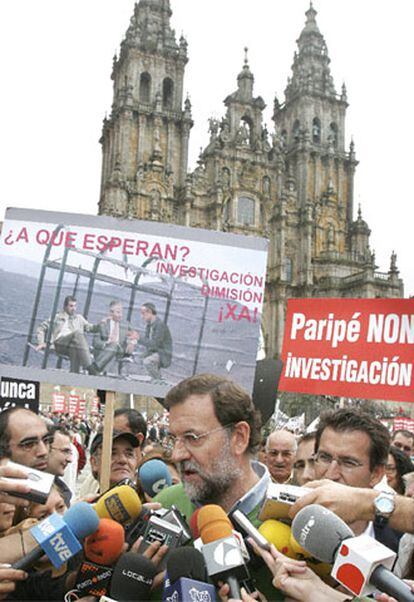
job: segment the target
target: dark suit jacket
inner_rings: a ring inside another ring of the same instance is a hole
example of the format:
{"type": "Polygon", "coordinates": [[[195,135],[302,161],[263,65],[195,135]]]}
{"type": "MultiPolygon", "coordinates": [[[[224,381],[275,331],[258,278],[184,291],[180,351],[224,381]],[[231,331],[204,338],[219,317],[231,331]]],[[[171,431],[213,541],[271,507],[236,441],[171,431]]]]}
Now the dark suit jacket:
{"type": "Polygon", "coordinates": [[[145,356],[151,355],[153,353],[158,353],[160,357],[160,364],[163,368],[170,366],[172,358],[172,340],[170,331],[168,327],[158,316],[153,323],[146,325],[145,335],[140,337],[138,342],[146,348],[145,356]]]}
{"type": "Polygon", "coordinates": [[[400,532],[393,529],[387,525],[383,527],[378,527],[374,525],[375,539],[398,554],[399,542],[403,534],[400,532]]]}
{"type": "MultiPolygon", "coordinates": [[[[106,348],[110,334],[110,320],[111,319],[107,318],[98,324],[98,332],[94,335],[93,342],[93,353],[95,358],[98,357],[100,352],[106,348]]],[[[121,355],[125,351],[127,343],[127,336],[129,328],[126,324],[121,322],[119,326],[119,336],[118,351],[121,355]]]]}

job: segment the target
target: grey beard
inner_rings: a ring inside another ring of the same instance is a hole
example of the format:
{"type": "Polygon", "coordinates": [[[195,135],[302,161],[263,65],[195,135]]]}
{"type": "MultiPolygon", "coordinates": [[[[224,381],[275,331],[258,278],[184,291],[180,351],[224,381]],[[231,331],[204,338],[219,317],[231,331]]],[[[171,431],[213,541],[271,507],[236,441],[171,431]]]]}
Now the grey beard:
{"type": "Polygon", "coordinates": [[[211,503],[215,503],[219,504],[222,499],[228,492],[232,486],[243,474],[241,468],[235,468],[232,457],[229,443],[227,440],[218,457],[213,464],[210,473],[205,472],[195,461],[184,461],[179,464],[179,471],[182,478],[184,470],[189,469],[196,471],[201,479],[201,483],[189,483],[183,479],[184,490],[189,498],[201,504],[211,503]]]}

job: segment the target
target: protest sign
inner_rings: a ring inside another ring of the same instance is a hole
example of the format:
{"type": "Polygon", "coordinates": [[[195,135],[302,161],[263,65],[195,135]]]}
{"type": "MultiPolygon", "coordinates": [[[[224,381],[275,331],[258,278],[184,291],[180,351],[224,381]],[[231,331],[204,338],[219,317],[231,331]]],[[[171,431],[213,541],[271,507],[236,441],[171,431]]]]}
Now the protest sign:
{"type": "Polygon", "coordinates": [[[0,382],[0,411],[12,407],[20,407],[28,409],[36,413],[39,413],[40,387],[40,383],[38,382],[9,378],[2,376],[0,382]]]}
{"type": "Polygon", "coordinates": [[[406,430],[411,432],[414,433],[414,419],[407,417],[401,417],[399,416],[393,419],[392,431],[394,432],[398,430],[406,430]]]}
{"type": "Polygon", "coordinates": [[[66,413],[67,411],[66,398],[64,393],[56,392],[54,392],[52,398],[52,405],[51,409],[53,413],[66,413]]]}
{"type": "Polygon", "coordinates": [[[286,323],[282,356],[284,367],[279,386],[279,390],[313,394],[325,394],[360,398],[414,402],[414,299],[315,299],[293,299],[288,301],[286,323]]]}
{"type": "Polygon", "coordinates": [[[78,395],[70,394],[68,400],[68,413],[72,416],[78,415],[79,411],[79,406],[80,398],[78,395]]]}
{"type": "Polygon", "coordinates": [[[264,292],[268,241],[259,238],[150,222],[15,209],[8,209],[3,227],[0,254],[3,296],[8,300],[7,317],[0,322],[0,375],[19,375],[62,385],[82,386],[162,397],[172,385],[195,373],[208,372],[230,376],[251,392],[253,385],[264,292]]]}

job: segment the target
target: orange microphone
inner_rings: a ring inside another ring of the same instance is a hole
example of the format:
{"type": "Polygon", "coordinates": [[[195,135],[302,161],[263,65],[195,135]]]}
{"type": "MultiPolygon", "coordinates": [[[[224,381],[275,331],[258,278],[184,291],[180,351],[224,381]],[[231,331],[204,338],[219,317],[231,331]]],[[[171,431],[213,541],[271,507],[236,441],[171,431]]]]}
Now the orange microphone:
{"type": "Polygon", "coordinates": [[[249,572],[245,564],[240,544],[233,534],[233,529],[230,520],[223,509],[216,505],[206,505],[200,509],[197,519],[198,528],[203,545],[201,549],[209,576],[216,584],[220,580],[228,583],[230,590],[229,598],[241,599],[240,582],[250,578],[249,572]]]}
{"type": "Polygon", "coordinates": [[[102,518],[99,522],[99,526],[96,532],[92,534],[85,539],[84,546],[85,555],[87,559],[95,563],[103,565],[112,565],[117,561],[123,550],[125,541],[125,534],[122,525],[112,519],[102,518]]]}
{"type": "Polygon", "coordinates": [[[233,530],[231,522],[224,510],[219,506],[214,504],[210,504],[199,509],[197,517],[197,524],[200,536],[204,545],[222,538],[232,536],[232,532],[233,530]]]}
{"type": "Polygon", "coordinates": [[[124,530],[121,524],[111,519],[103,518],[99,521],[98,531],[87,537],[84,544],[85,560],[79,568],[76,580],[76,590],[83,596],[81,597],[90,595],[98,598],[106,595],[109,589],[113,571],[112,565],[116,562],[121,555],[124,549],[124,530]]]}

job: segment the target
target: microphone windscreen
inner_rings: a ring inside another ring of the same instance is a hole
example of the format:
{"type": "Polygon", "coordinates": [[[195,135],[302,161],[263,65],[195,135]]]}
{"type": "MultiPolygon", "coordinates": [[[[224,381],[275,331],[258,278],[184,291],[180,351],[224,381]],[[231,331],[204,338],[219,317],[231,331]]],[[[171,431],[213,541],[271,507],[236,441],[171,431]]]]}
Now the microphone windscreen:
{"type": "Polygon", "coordinates": [[[135,552],[127,552],[120,557],[114,568],[111,581],[110,596],[116,600],[122,601],[137,600],[148,600],[154,577],[157,573],[157,569],[153,562],[144,556],[135,552]]]}
{"type": "Polygon", "coordinates": [[[207,582],[208,578],[204,558],[201,552],[191,547],[182,547],[172,550],[169,555],[166,566],[169,579],[171,583],[174,583],[181,578],[187,578],[203,582],[207,582]]]}
{"type": "Polygon", "coordinates": [[[62,517],[73,533],[80,541],[98,529],[99,523],[99,517],[97,513],[91,505],[83,501],[76,503],[67,510],[62,517]]]}
{"type": "Polygon", "coordinates": [[[101,496],[94,506],[96,511],[100,518],[109,518],[124,525],[130,522],[138,517],[142,509],[142,504],[136,491],[128,485],[122,485],[111,489],[101,496]]]}
{"type": "Polygon", "coordinates": [[[291,558],[296,558],[297,555],[292,544],[292,535],[290,526],[275,519],[268,519],[261,524],[258,528],[258,530],[265,538],[269,543],[273,544],[278,551],[291,558]]]}
{"type": "Polygon", "coordinates": [[[224,510],[220,506],[213,504],[202,506],[199,511],[197,521],[199,531],[203,544],[207,544],[222,538],[232,536],[233,531],[231,522],[224,510]]]}
{"type": "Polygon", "coordinates": [[[139,469],[138,476],[144,491],[149,497],[154,497],[165,488],[172,485],[172,478],[167,466],[161,459],[153,459],[144,463],[139,469]]]}
{"type": "Polygon", "coordinates": [[[125,536],[123,526],[111,519],[102,518],[99,522],[99,526],[97,530],[86,538],[84,544],[85,555],[88,560],[101,565],[112,565],[117,561],[124,548],[125,536]]]}
{"type": "Polygon", "coordinates": [[[298,544],[316,558],[327,563],[333,563],[336,551],[343,540],[354,536],[354,533],[344,521],[331,511],[317,504],[312,504],[299,511],[292,522],[292,532],[294,537],[298,544]]]}
{"type": "Polygon", "coordinates": [[[198,515],[200,508],[197,508],[193,513],[190,518],[189,522],[189,526],[194,540],[198,539],[200,536],[198,526],[198,515]]]}

